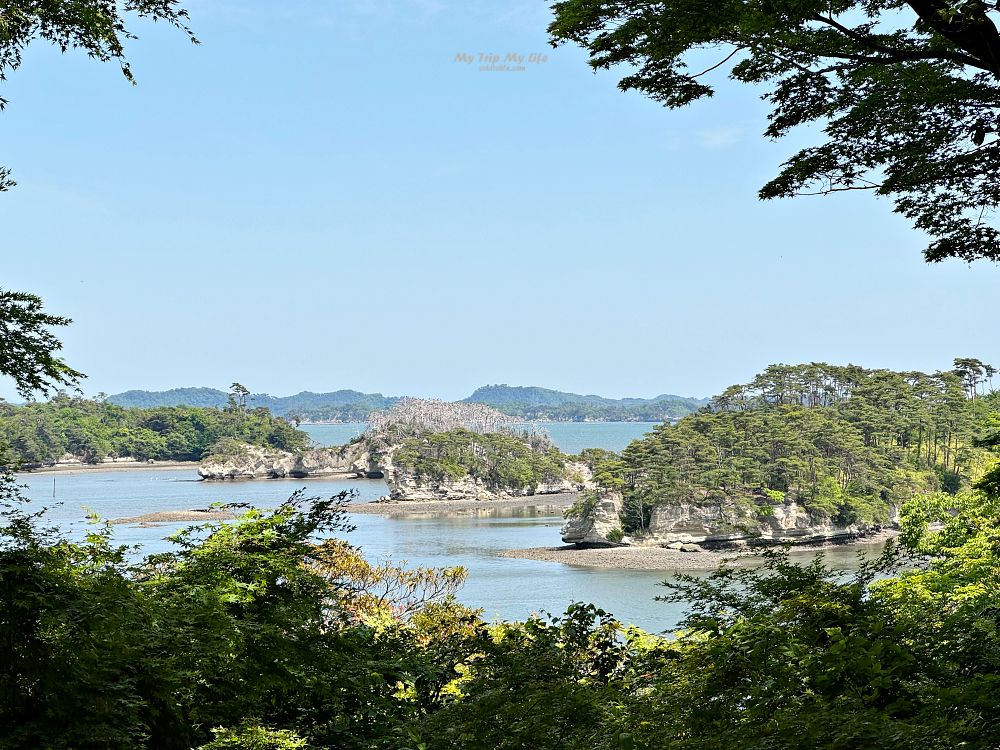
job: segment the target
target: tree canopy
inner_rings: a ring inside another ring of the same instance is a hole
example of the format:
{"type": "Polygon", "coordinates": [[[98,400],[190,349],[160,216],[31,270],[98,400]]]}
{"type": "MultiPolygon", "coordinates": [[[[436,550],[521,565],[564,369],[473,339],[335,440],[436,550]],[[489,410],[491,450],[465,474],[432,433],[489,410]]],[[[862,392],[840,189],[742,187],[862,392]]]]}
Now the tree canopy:
{"type": "Polygon", "coordinates": [[[272,416],[265,408],[248,411],[190,407],[162,407],[150,409],[130,409],[108,403],[57,394],[51,401],[16,406],[0,403],[0,466],[32,467],[52,464],[69,455],[87,463],[122,458],[147,460],[197,461],[234,443],[256,445],[280,450],[297,451],[308,447],[309,437],[282,418],[272,416]]]}
{"type": "Polygon", "coordinates": [[[548,28],[554,45],[571,42],[585,47],[595,70],[621,65],[631,68],[618,84],[622,90],[637,90],[673,109],[713,95],[715,88],[708,77],[726,67],[732,80],[763,87],[771,110],[766,136],[777,140],[803,124],[822,131],[818,142],[795,153],[759,192],[761,199],[845,191],[868,191],[894,200],[895,209],[932,238],[924,253],[928,262],[953,257],[967,260],[1000,258],[1000,234],[994,216],[1000,201],[1000,38],[997,28],[1000,4],[980,0],[833,0],[736,0],[720,2],[629,0],[562,0],[553,4],[555,19],[548,28]]]}
{"type": "Polygon", "coordinates": [[[612,616],[590,605],[572,604],[563,616],[489,623],[450,597],[464,578],[462,569],[408,571],[369,562],[339,537],[349,530],[343,495],[324,500],[297,494],[271,511],[252,510],[234,523],[215,522],[181,531],[170,551],[141,559],[113,542],[109,526],[97,526],[80,542],[42,528],[40,513],[26,513],[10,476],[0,479],[0,748],[342,748],[346,750],[627,750],[760,750],[876,748],[988,750],[1000,743],[996,706],[1000,696],[998,497],[988,487],[918,499],[904,509],[902,542],[848,575],[817,560],[796,565],[785,551],[767,551],[756,568],[724,566],[710,575],[676,576],[663,597],[690,606],[682,631],[667,639],[622,626],[612,616]]]}
{"type": "Polygon", "coordinates": [[[60,386],[76,386],[84,375],[70,367],[60,358],[55,355],[62,347],[61,342],[50,329],[68,325],[72,320],[45,312],[40,298],[33,294],[0,290],[0,374],[14,379],[18,392],[25,398],[30,398],[35,391],[46,392],[60,386]]]}
{"type": "Polygon", "coordinates": [[[648,524],[653,506],[688,502],[736,506],[747,514],[770,513],[772,504],[794,500],[818,520],[832,520],[843,525],[888,521],[895,509],[914,495],[939,489],[955,492],[972,479],[984,460],[982,448],[994,432],[1000,405],[997,393],[974,398],[989,366],[974,358],[961,358],[962,373],[897,372],[815,363],[803,365],[772,365],[748,384],[734,385],[715,398],[710,406],[674,425],[662,424],[618,454],[587,453],[599,485],[622,492],[625,503],[622,526],[626,532],[642,531],[648,524]]]}

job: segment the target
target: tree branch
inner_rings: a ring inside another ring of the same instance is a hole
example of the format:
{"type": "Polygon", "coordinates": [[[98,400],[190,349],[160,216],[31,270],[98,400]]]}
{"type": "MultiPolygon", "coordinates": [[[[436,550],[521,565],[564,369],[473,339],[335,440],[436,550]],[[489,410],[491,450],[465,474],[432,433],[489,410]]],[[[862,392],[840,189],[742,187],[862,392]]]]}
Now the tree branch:
{"type": "Polygon", "coordinates": [[[974,19],[964,15],[964,11],[958,14],[964,21],[955,23],[946,19],[942,13],[951,9],[949,5],[938,0],[907,0],[907,5],[932,29],[962,49],[976,56],[980,62],[977,66],[991,73],[1000,80],[1000,33],[995,25],[985,12],[978,14],[974,19]]]}
{"type": "Polygon", "coordinates": [[[696,79],[722,66],[738,53],[746,48],[738,45],[731,53],[718,63],[694,75],[689,77],[693,79],[696,79]]]}
{"type": "Polygon", "coordinates": [[[886,55],[889,59],[882,62],[902,62],[916,60],[928,60],[941,59],[960,63],[992,72],[992,68],[985,64],[979,59],[970,55],[942,50],[937,52],[923,52],[915,50],[904,50],[894,49],[878,43],[873,39],[850,28],[830,17],[817,14],[810,17],[815,21],[822,23],[840,32],[857,43],[875,52],[886,55]]]}

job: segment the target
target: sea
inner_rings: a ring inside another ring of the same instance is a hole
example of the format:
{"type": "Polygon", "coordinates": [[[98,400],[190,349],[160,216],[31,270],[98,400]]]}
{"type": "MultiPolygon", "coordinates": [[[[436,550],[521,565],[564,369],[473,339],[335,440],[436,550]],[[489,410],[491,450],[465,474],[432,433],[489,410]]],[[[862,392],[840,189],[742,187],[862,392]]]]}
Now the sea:
{"type": "MultiPolygon", "coordinates": [[[[673,577],[665,571],[614,570],[502,557],[498,554],[509,549],[560,545],[561,516],[532,508],[487,515],[398,517],[352,513],[355,529],[343,536],[372,560],[387,560],[399,565],[443,567],[464,565],[469,577],[457,596],[464,604],[482,609],[485,619],[522,620],[534,614],[560,615],[573,602],[591,602],[625,622],[652,632],[672,632],[684,616],[685,605],[656,600],[667,592],[661,584],[673,577]]],[[[275,506],[297,490],[304,489],[309,496],[328,497],[346,490],[355,494],[353,502],[372,502],[388,492],[382,480],[283,479],[218,483],[200,481],[195,468],[172,469],[88,470],[22,474],[18,477],[31,504],[48,506],[48,519],[74,537],[84,533],[91,513],[102,519],[128,518],[152,512],[205,508],[214,503],[246,502],[262,508],[275,506]]],[[[576,453],[588,446],[618,451],[653,428],[653,423],[537,423],[565,453],[576,453]]],[[[188,523],[115,524],[115,542],[135,547],[135,555],[165,551],[173,544],[167,538],[188,523]]],[[[363,424],[302,425],[317,444],[340,445],[365,429],[363,424]]],[[[854,557],[850,551],[837,549],[834,553],[849,568],[854,557]]]]}

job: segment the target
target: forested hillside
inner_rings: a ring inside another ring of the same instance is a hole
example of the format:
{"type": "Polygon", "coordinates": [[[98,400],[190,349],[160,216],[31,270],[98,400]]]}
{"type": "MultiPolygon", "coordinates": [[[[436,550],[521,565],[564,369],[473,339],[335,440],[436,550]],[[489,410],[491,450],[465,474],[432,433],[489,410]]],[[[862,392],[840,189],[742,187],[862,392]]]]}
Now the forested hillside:
{"type": "Polygon", "coordinates": [[[179,406],[144,409],[131,409],[104,402],[59,395],[48,402],[20,405],[0,404],[0,452],[3,466],[31,467],[55,463],[67,454],[86,462],[98,461],[107,457],[128,457],[141,460],[199,460],[220,439],[229,438],[253,444],[289,450],[301,449],[307,445],[309,437],[285,420],[274,416],[264,408],[249,409],[238,404],[224,409],[179,406]]]}
{"type": "Polygon", "coordinates": [[[540,484],[555,482],[566,477],[566,463],[569,457],[560,453],[547,439],[539,435],[522,437],[501,432],[477,433],[463,428],[444,432],[417,434],[404,440],[393,456],[393,464],[400,468],[411,471],[420,479],[457,480],[466,477],[482,481],[486,486],[519,489],[533,489],[540,484]]]}
{"type": "Polygon", "coordinates": [[[487,404],[507,414],[528,420],[579,421],[644,421],[655,422],[678,418],[693,412],[705,404],[706,400],[664,394],[651,399],[632,398],[610,399],[593,395],[582,395],[537,387],[528,387],[501,385],[488,385],[478,389],[464,401],[487,404]]]}
{"type": "Polygon", "coordinates": [[[106,397],[107,402],[120,406],[131,408],[154,408],[168,406],[185,406],[211,408],[222,408],[227,405],[229,393],[216,389],[203,387],[186,387],[157,392],[141,390],[132,390],[106,397]]]}
{"type": "MultiPolygon", "coordinates": [[[[305,391],[286,397],[278,397],[267,394],[247,394],[246,405],[251,408],[265,407],[277,416],[310,421],[364,421],[372,411],[381,410],[391,407],[398,399],[377,394],[369,394],[351,390],[341,390],[327,393],[316,393],[305,391]]],[[[159,392],[139,390],[128,391],[107,397],[109,402],[126,407],[152,408],[163,406],[190,406],[224,408],[227,404],[231,394],[220,390],[209,388],[179,388],[159,392]]]]}
{"type": "MultiPolygon", "coordinates": [[[[609,399],[598,396],[586,396],[537,387],[497,385],[481,387],[462,402],[489,405],[508,415],[527,420],[577,421],[644,421],[655,422],[677,418],[691,413],[707,403],[707,399],[697,399],[664,394],[651,399],[628,398],[609,399]]],[[[291,396],[278,397],[267,394],[248,394],[246,403],[251,407],[267,407],[274,415],[305,421],[321,421],[342,422],[365,421],[372,412],[390,408],[401,398],[349,390],[324,393],[302,392],[291,396]]],[[[110,396],[107,400],[120,406],[149,408],[161,406],[198,406],[222,408],[228,403],[229,393],[211,388],[179,388],[160,392],[133,390],[110,396]]]]}
{"type": "Polygon", "coordinates": [[[956,371],[931,374],[878,370],[822,364],[770,366],[750,383],[730,387],[705,408],[673,425],[657,426],[646,438],[634,442],[619,456],[594,452],[590,458],[604,487],[621,491],[626,501],[625,531],[641,530],[648,523],[651,508],[659,504],[730,502],[763,510],[790,499],[807,508],[813,516],[841,524],[888,520],[891,510],[916,493],[941,489],[954,492],[966,484],[984,455],[974,442],[998,424],[998,396],[979,396],[985,365],[974,378],[956,362],[956,371]]]}

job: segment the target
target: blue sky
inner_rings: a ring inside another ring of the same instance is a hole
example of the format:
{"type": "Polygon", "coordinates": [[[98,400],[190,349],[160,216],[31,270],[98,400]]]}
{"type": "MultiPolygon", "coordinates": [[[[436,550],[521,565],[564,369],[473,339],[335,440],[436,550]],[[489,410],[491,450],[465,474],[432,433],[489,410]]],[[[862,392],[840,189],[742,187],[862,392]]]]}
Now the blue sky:
{"type": "Polygon", "coordinates": [[[241,383],[274,394],[341,388],[459,399],[484,383],[532,384],[610,396],[711,395],[775,362],[827,361],[904,369],[945,370],[956,355],[1000,362],[991,327],[1000,273],[994,265],[924,264],[919,254],[926,241],[882,201],[855,195],[759,203],[755,191],[809,133],[775,144],[761,138],[767,113],[756,92],[723,81],[715,98],[685,111],[669,111],[637,94],[617,91],[615,73],[592,74],[580,50],[548,47],[546,3],[413,0],[362,2],[195,0],[189,4],[199,48],[164,26],[142,27],[128,51],[139,85],[130,87],[115,67],[37,45],[0,90],[10,104],[0,116],[0,163],[12,168],[20,185],[0,198],[3,287],[34,291],[75,324],[63,333],[67,361],[88,373],[85,392],[241,383]],[[479,54],[547,55],[521,72],[480,72],[479,54]]]}

